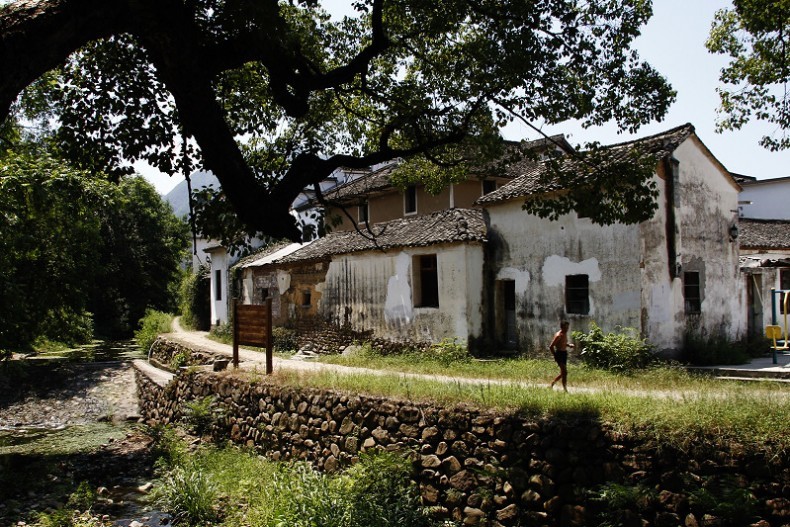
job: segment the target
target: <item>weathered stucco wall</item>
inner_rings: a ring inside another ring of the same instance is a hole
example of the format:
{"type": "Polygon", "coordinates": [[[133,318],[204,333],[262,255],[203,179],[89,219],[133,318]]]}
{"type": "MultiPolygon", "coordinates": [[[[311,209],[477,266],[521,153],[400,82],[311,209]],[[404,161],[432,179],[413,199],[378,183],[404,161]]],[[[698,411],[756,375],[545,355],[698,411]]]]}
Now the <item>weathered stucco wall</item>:
{"type": "Polygon", "coordinates": [[[769,527],[784,525],[790,512],[790,461],[786,454],[768,459],[763,449],[744,449],[714,437],[691,443],[682,450],[625,434],[593,417],[563,416],[534,417],[517,413],[499,413],[466,406],[442,407],[433,404],[279,385],[274,382],[223,373],[183,371],[165,387],[160,387],[138,370],[137,379],[141,413],[149,424],[176,422],[183,417],[184,404],[210,396],[216,420],[210,429],[215,438],[253,447],[275,460],[302,459],[330,473],[354,463],[362,452],[382,449],[410,454],[424,505],[434,506],[434,514],[470,525],[513,526],[521,525],[578,527],[601,524],[601,513],[622,525],[722,525],[722,520],[690,505],[689,495],[703,487],[716,490],[718,483],[741,485],[756,497],[755,524],[769,527]],[[657,497],[624,504],[618,509],[593,499],[601,485],[612,483],[649,489],[657,497]]]}
{"type": "MultiPolygon", "coordinates": [[[[746,329],[745,297],[738,269],[738,246],[729,239],[729,229],[736,218],[738,191],[697,141],[692,137],[675,150],[675,157],[678,162],[674,185],[666,183],[673,173],[660,163],[654,181],[659,191],[658,209],[652,219],[635,226],[616,225],[601,227],[571,213],[551,222],[523,213],[519,199],[488,207],[494,247],[493,272],[495,280],[515,280],[517,328],[520,348],[545,348],[560,319],[569,318],[572,330],[586,330],[591,320],[608,330],[623,326],[636,328],[661,350],[670,353],[681,348],[685,334],[694,333],[702,336],[723,335],[733,340],[744,336],[746,329]],[[565,308],[565,276],[585,273],[589,278],[589,315],[567,314],[565,308]],[[685,309],[683,271],[700,272],[702,304],[700,314],[687,314],[685,309]]],[[[497,301],[492,309],[502,309],[497,301]]]]}
{"type": "Polygon", "coordinates": [[[468,336],[479,336],[482,329],[482,308],[483,250],[479,244],[459,244],[406,249],[397,251],[357,253],[335,257],[329,266],[319,307],[322,319],[338,325],[350,324],[357,331],[373,331],[376,336],[398,340],[410,340],[435,343],[443,338],[458,338],[465,342],[468,336]],[[414,256],[434,253],[437,257],[439,300],[439,307],[415,307],[414,256]]]}
{"type": "Polygon", "coordinates": [[[702,298],[701,313],[697,315],[684,314],[682,279],[673,280],[675,316],[671,324],[674,328],[674,340],[680,343],[686,333],[693,333],[701,336],[722,335],[734,340],[745,336],[747,311],[739,268],[738,244],[729,237],[729,229],[737,220],[738,188],[729,182],[719,167],[693,136],[680,145],[673,154],[679,162],[678,257],[681,272],[696,271],[700,273],[702,298]]]}
{"type": "MultiPolygon", "coordinates": [[[[514,280],[516,295],[516,324],[520,349],[543,349],[547,347],[553,333],[559,330],[559,320],[566,317],[571,323],[571,330],[587,330],[591,320],[607,329],[614,329],[617,325],[640,328],[640,302],[639,235],[637,227],[618,225],[603,227],[593,225],[590,220],[570,214],[551,222],[523,212],[520,200],[515,200],[493,206],[488,209],[494,247],[493,274],[495,280],[514,280]],[[586,273],[589,277],[589,293],[590,309],[588,315],[567,314],[565,310],[565,276],[586,273]]],[[[493,310],[501,309],[501,305],[490,306],[493,310]]]]}

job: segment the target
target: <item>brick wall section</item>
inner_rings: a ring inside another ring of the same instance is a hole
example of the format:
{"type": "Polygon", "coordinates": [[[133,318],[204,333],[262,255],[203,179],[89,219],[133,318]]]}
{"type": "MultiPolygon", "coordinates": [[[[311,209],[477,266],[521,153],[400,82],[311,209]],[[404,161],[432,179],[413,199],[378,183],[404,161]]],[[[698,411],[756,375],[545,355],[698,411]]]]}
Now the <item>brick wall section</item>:
{"type": "Polygon", "coordinates": [[[375,449],[397,450],[411,453],[424,504],[433,506],[438,516],[451,518],[466,525],[513,526],[517,525],[576,526],[592,525],[603,506],[591,499],[588,490],[608,482],[630,485],[641,484],[656,491],[654,499],[637,510],[607,511],[619,516],[623,525],[673,526],[725,525],[694,511],[689,499],[691,489],[724,476],[748,486],[758,500],[758,517],[750,524],[764,527],[790,524],[790,458],[766,460],[759,451],[737,451],[711,437],[711,442],[680,451],[625,436],[593,418],[567,417],[535,418],[512,414],[503,414],[462,406],[447,408],[401,400],[278,385],[267,379],[255,380],[227,373],[185,370],[163,389],[138,372],[138,389],[143,417],[151,423],[170,423],[180,420],[184,403],[212,395],[220,417],[213,426],[212,435],[259,449],[273,460],[302,459],[329,473],[354,463],[362,452],[375,449]]]}

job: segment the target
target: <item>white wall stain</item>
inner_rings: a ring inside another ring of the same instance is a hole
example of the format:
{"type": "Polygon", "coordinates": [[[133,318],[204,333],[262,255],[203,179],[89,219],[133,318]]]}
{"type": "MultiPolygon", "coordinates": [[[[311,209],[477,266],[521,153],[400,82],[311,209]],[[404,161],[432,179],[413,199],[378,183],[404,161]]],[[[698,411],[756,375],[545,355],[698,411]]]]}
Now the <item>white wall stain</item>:
{"type": "Polygon", "coordinates": [[[278,270],[276,276],[279,294],[282,295],[290,288],[291,276],[289,272],[281,270],[278,270]]]}
{"type": "Polygon", "coordinates": [[[413,316],[412,292],[409,277],[411,258],[409,254],[401,251],[395,259],[395,275],[389,277],[387,284],[387,291],[384,309],[385,322],[389,324],[399,325],[411,323],[413,316]]]}
{"type": "Polygon", "coordinates": [[[551,255],[544,260],[542,271],[543,280],[546,286],[564,286],[566,276],[569,275],[587,274],[589,282],[597,282],[601,280],[601,274],[598,259],[594,257],[580,262],[573,262],[566,257],[555,255],[551,255]]]}
{"type": "Polygon", "coordinates": [[[505,267],[498,271],[496,278],[496,280],[513,280],[515,283],[515,291],[516,295],[522,295],[527,292],[529,283],[531,279],[530,273],[524,270],[520,270],[512,267],[505,267]]]}

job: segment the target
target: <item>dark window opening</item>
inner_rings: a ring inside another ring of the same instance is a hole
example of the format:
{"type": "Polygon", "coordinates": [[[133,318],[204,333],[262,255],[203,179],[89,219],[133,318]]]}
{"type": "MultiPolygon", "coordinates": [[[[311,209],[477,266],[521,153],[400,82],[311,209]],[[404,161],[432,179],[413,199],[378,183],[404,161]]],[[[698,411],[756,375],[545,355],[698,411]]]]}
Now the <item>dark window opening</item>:
{"type": "Polygon", "coordinates": [[[494,180],[483,180],[482,183],[482,194],[485,195],[495,191],[497,188],[497,182],[494,180]]]}
{"type": "Polygon", "coordinates": [[[417,213],[417,203],[416,186],[411,185],[406,188],[404,195],[404,212],[407,214],[417,213]]]}
{"type": "Polygon", "coordinates": [[[438,271],[437,262],[437,258],[434,253],[433,255],[422,255],[415,257],[415,261],[417,269],[415,280],[415,307],[439,307],[438,271]]]}
{"type": "Polygon", "coordinates": [[[790,269],[781,269],[780,272],[780,289],[785,290],[790,290],[790,269]]]}
{"type": "Polygon", "coordinates": [[[566,313],[571,314],[578,314],[585,315],[589,313],[589,277],[585,274],[580,275],[566,275],[565,289],[566,313]]]}
{"type": "Polygon", "coordinates": [[[683,281],[684,303],[685,312],[689,314],[696,314],[701,313],[701,295],[700,272],[683,272],[683,281]]]}
{"type": "Polygon", "coordinates": [[[311,304],[311,291],[309,290],[304,290],[302,296],[302,306],[305,307],[309,307],[311,304]]]}
{"type": "Polygon", "coordinates": [[[367,223],[369,219],[369,206],[368,202],[363,202],[365,203],[360,204],[358,208],[358,221],[361,223],[367,223]]]}
{"type": "Polygon", "coordinates": [[[215,270],[215,300],[220,301],[222,300],[222,270],[215,270]]]}
{"type": "Polygon", "coordinates": [[[269,292],[268,288],[265,288],[261,289],[261,300],[264,304],[265,303],[269,296],[269,292]]]}

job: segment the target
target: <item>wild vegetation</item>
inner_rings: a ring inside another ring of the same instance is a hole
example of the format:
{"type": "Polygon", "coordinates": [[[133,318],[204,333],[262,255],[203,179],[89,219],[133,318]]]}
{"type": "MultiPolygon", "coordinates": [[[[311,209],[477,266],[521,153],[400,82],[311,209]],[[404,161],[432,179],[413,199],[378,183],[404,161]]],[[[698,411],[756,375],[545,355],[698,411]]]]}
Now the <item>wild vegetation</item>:
{"type": "Polygon", "coordinates": [[[148,308],[168,310],[173,308],[174,286],[179,276],[179,267],[187,241],[186,228],[172,213],[150,184],[139,177],[126,178],[113,185],[101,175],[79,170],[52,155],[41,144],[19,143],[20,153],[0,150],[0,283],[0,350],[27,350],[41,338],[72,344],[88,342],[96,334],[111,337],[129,337],[148,308]]]}

